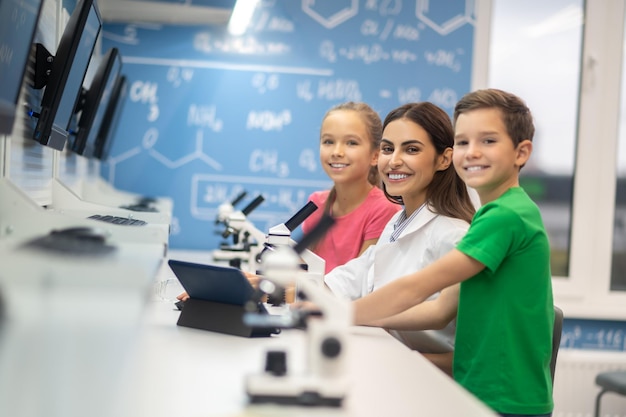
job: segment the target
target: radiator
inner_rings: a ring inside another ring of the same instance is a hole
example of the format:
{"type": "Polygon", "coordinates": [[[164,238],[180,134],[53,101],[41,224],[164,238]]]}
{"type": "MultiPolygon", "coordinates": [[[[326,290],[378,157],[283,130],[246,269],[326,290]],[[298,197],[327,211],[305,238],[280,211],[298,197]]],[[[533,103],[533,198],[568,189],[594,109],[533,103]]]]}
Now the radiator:
{"type": "MultiPolygon", "coordinates": [[[[554,384],[554,408],[553,417],[594,417],[595,398],[601,389],[595,384],[595,378],[597,374],[604,371],[621,370],[626,370],[626,352],[615,352],[596,350],[589,350],[567,349],[561,348],[558,355],[554,384]]],[[[601,417],[626,417],[626,396],[622,396],[612,393],[606,393],[602,398],[600,410],[601,417]]]]}

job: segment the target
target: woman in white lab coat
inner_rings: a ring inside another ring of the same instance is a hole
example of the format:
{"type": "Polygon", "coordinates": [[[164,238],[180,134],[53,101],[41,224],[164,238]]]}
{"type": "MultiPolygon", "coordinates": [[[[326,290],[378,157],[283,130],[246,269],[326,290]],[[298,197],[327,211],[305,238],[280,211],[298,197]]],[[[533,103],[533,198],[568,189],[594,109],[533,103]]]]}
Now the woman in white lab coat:
{"type": "MultiPolygon", "coordinates": [[[[475,209],[466,187],[457,175],[451,163],[454,132],[449,116],[442,109],[431,103],[423,102],[406,104],[390,112],[385,119],[383,135],[377,166],[383,182],[383,189],[388,198],[404,207],[387,224],[376,245],[370,247],[360,256],[330,271],[325,277],[325,283],[337,296],[350,299],[357,299],[402,276],[420,269],[439,258],[455,247],[468,228],[475,209]]],[[[430,309],[431,302],[424,303],[424,323],[414,323],[415,327],[391,332],[398,338],[412,348],[426,354],[438,365],[447,371],[451,360],[454,341],[454,321],[458,296],[458,286],[446,288],[436,300],[446,305],[445,309],[430,309]]]]}

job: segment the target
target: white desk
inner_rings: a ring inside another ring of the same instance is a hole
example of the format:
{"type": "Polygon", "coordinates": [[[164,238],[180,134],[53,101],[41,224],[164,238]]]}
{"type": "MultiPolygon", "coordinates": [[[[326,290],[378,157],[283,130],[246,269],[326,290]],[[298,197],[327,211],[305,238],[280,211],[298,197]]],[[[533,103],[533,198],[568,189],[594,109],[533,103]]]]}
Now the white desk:
{"type": "Polygon", "coordinates": [[[52,184],[53,194],[52,202],[49,211],[82,221],[90,222],[98,227],[113,230],[115,234],[120,236],[124,241],[145,243],[160,242],[166,245],[168,244],[171,219],[171,213],[133,211],[119,207],[102,205],[82,199],[58,180],[53,180],[52,184]],[[88,218],[93,215],[108,215],[145,221],[147,224],[140,226],[121,226],[88,218]]]}
{"type": "Polygon", "coordinates": [[[124,376],[125,390],[128,395],[113,415],[146,416],[293,416],[297,415],[316,416],[423,416],[485,417],[494,415],[491,411],[417,353],[410,350],[379,328],[351,328],[349,370],[351,389],[341,409],[293,407],[266,405],[248,406],[244,385],[245,375],[263,371],[265,351],[270,348],[287,348],[290,372],[301,370],[304,359],[305,332],[298,330],[289,330],[271,338],[249,339],[176,326],[178,313],[169,302],[150,302],[132,360],[124,376]]]}
{"type": "Polygon", "coordinates": [[[155,276],[163,260],[163,246],[159,244],[119,244],[115,252],[102,256],[71,256],[21,248],[23,241],[6,238],[0,240],[0,294],[4,311],[0,311],[0,416],[35,417],[113,416],[108,408],[124,365],[124,359],[133,348],[133,341],[155,276]]]}
{"type": "MultiPolygon", "coordinates": [[[[83,179],[81,187],[81,195],[87,201],[107,206],[115,206],[126,205],[135,203],[146,196],[117,189],[100,177],[98,167],[92,174],[83,179]]],[[[173,201],[170,197],[156,196],[154,205],[160,212],[172,214],[174,205],[173,201]]]]}
{"type": "Polygon", "coordinates": [[[73,190],[69,188],[58,180],[53,180],[52,185],[52,203],[50,207],[56,210],[64,211],[89,212],[97,215],[99,211],[111,215],[115,215],[125,217],[129,216],[146,221],[150,224],[166,226],[166,231],[172,221],[172,212],[166,212],[134,211],[122,208],[118,205],[105,205],[101,203],[86,199],[79,195],[73,190]]]}
{"type": "MultiPolygon", "coordinates": [[[[261,405],[249,406],[244,384],[246,376],[263,370],[265,352],[269,347],[288,350],[289,373],[303,370],[305,332],[298,330],[283,331],[280,335],[269,338],[250,339],[177,326],[178,312],[171,303],[152,299],[144,303],[143,315],[132,312],[142,286],[125,286],[123,277],[103,281],[114,285],[75,287],[49,289],[44,285],[30,297],[30,309],[22,308],[20,317],[6,321],[0,339],[0,415],[16,417],[162,417],[183,416],[187,417],[284,416],[433,416],[494,417],[491,411],[417,353],[412,351],[380,329],[355,327],[350,330],[348,367],[351,387],[342,407],[337,409],[261,405]],[[72,300],[76,301],[76,309],[71,308],[72,300]]],[[[168,266],[163,262],[157,279],[172,276],[168,266]]],[[[20,292],[11,292],[8,306],[20,300],[20,292]]]]}
{"type": "Polygon", "coordinates": [[[167,250],[169,238],[169,224],[151,224],[140,226],[117,225],[87,218],[91,214],[112,214],[95,211],[88,211],[66,210],[65,213],[61,210],[46,209],[38,205],[9,180],[0,177],[0,238],[8,237],[12,239],[24,240],[40,236],[54,229],[58,229],[81,226],[92,227],[106,230],[111,241],[115,243],[136,243],[149,245],[160,244],[163,252],[167,250]]]}

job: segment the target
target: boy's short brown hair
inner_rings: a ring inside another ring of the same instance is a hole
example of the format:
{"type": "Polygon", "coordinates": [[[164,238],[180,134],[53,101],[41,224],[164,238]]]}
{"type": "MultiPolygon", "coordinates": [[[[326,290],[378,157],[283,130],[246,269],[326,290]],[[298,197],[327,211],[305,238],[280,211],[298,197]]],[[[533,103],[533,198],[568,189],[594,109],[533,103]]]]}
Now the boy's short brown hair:
{"type": "Polygon", "coordinates": [[[527,139],[532,141],[534,135],[535,129],[531,112],[522,99],[515,95],[498,89],[483,89],[468,93],[462,97],[456,105],[454,111],[454,123],[456,124],[459,115],[473,110],[491,108],[495,108],[501,111],[504,123],[508,134],[513,141],[515,148],[522,141],[527,139]]]}

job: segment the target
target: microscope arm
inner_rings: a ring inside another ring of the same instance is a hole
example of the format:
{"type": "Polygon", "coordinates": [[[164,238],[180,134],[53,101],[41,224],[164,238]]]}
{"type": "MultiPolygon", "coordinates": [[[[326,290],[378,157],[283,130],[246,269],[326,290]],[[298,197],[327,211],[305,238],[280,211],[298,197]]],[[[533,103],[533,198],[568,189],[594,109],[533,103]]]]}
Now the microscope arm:
{"type": "Polygon", "coordinates": [[[226,228],[222,234],[222,237],[226,238],[233,234],[237,234],[237,237],[240,238],[247,233],[249,235],[259,244],[265,241],[266,235],[255,227],[248,219],[248,215],[264,201],[264,197],[259,194],[253,201],[240,211],[234,212],[229,215],[226,224],[226,228]]]}
{"type": "Polygon", "coordinates": [[[237,216],[231,216],[229,220],[229,228],[233,231],[239,234],[239,241],[243,241],[242,237],[247,233],[255,241],[259,244],[262,244],[266,238],[266,234],[261,231],[257,228],[244,216],[240,218],[237,216]]]}
{"type": "MultiPolygon", "coordinates": [[[[300,270],[300,257],[307,257],[311,260],[319,260],[324,265],[324,261],[306,248],[319,239],[334,223],[334,219],[325,214],[313,230],[302,238],[294,247],[288,246],[278,246],[272,251],[263,252],[261,267],[263,271],[264,278],[279,286],[287,287],[295,284],[300,292],[310,301],[318,306],[323,316],[322,320],[337,323],[348,326],[351,324],[352,316],[349,303],[345,303],[337,297],[323,284],[323,280],[315,279],[315,272],[312,280],[310,273],[300,270]]],[[[323,278],[323,265],[321,274],[323,278]]]]}
{"type": "Polygon", "coordinates": [[[342,299],[336,296],[326,287],[322,284],[315,282],[310,279],[305,278],[296,280],[298,289],[306,298],[306,300],[312,302],[319,309],[322,314],[321,320],[325,322],[344,327],[349,327],[352,323],[352,307],[350,301],[342,299]]]}

